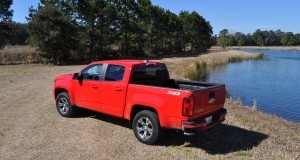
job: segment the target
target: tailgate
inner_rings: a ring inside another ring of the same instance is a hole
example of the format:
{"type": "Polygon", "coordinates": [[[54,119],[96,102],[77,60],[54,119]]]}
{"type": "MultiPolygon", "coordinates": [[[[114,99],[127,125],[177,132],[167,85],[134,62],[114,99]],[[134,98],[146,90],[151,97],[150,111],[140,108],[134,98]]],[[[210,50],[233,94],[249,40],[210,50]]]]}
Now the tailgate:
{"type": "Polygon", "coordinates": [[[217,85],[206,88],[194,91],[193,90],[194,104],[194,117],[205,116],[223,107],[224,106],[226,93],[225,85],[217,85]]]}

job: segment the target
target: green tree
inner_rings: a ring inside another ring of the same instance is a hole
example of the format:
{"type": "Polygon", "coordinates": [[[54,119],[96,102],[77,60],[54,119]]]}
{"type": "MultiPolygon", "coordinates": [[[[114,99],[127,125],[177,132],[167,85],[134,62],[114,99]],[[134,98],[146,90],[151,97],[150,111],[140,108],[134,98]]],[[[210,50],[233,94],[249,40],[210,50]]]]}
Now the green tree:
{"type": "Polygon", "coordinates": [[[296,33],[298,34],[295,34],[296,42],[297,42],[296,45],[300,45],[300,33],[296,33]]]}
{"type": "Polygon", "coordinates": [[[237,43],[238,46],[244,46],[246,42],[246,39],[243,37],[239,39],[237,43]]]}
{"type": "Polygon", "coordinates": [[[134,35],[133,40],[135,56],[140,56],[140,55],[136,55],[136,51],[139,54],[143,51],[147,44],[147,39],[149,38],[148,31],[149,27],[151,23],[151,13],[152,5],[150,0],[138,0],[135,8],[137,17],[136,25],[135,36],[134,35]]]}
{"type": "Polygon", "coordinates": [[[224,29],[222,34],[219,34],[218,38],[218,42],[217,45],[225,44],[228,46],[232,45],[245,46],[257,45],[262,46],[281,46],[279,45],[287,46],[291,46],[300,45],[300,38],[299,34],[295,34],[292,32],[286,32],[286,33],[278,29],[278,30],[275,31],[271,30],[260,31],[262,30],[258,29],[252,34],[250,34],[250,33],[246,35],[240,32],[237,32],[233,35],[234,39],[232,39],[232,35],[228,34],[229,33],[225,31],[226,35],[225,33],[224,35],[224,29]],[[225,38],[226,36],[226,40],[224,40],[225,38]]]}
{"type": "Polygon", "coordinates": [[[29,37],[28,29],[28,25],[24,23],[20,23],[12,22],[10,26],[11,26],[11,31],[10,29],[9,35],[10,35],[8,40],[8,44],[13,45],[25,45],[26,43],[26,41],[29,37]]]}
{"type": "Polygon", "coordinates": [[[88,57],[92,60],[101,58],[117,51],[125,56],[131,55],[134,56],[139,56],[146,51],[159,54],[163,54],[179,52],[189,47],[194,51],[205,53],[215,41],[212,35],[212,28],[209,22],[196,12],[181,12],[179,16],[158,6],[152,5],[150,0],[41,0],[41,5],[36,9],[31,9],[29,15],[29,22],[30,44],[39,48],[44,56],[53,59],[54,63],[61,62],[64,56],[71,52],[76,56],[80,55],[85,58],[88,57]],[[63,44],[65,53],[60,47],[59,44],[63,44]],[[46,42],[52,45],[42,45],[46,42]],[[61,37],[62,31],[65,37],[61,37]],[[52,51],[51,48],[59,48],[52,51]],[[69,30],[64,32],[66,28],[69,30]],[[46,30],[50,32],[43,32],[46,30]],[[59,41],[64,43],[57,43],[59,41]]]}
{"type": "Polygon", "coordinates": [[[121,50],[125,55],[128,55],[131,51],[133,46],[132,41],[137,31],[136,32],[137,26],[137,15],[136,11],[137,7],[137,2],[136,4],[135,0],[117,0],[115,1],[117,12],[118,10],[117,14],[118,20],[119,42],[121,50]]]}
{"type": "Polygon", "coordinates": [[[64,9],[57,5],[57,3],[48,1],[39,6],[37,10],[30,8],[30,17],[28,18],[29,22],[28,25],[30,37],[29,39],[30,45],[37,48],[40,52],[41,56],[51,60],[55,64],[61,63],[68,60],[70,51],[76,49],[77,45],[76,36],[76,29],[74,25],[71,20],[71,17],[62,10],[64,9]]]}
{"type": "Polygon", "coordinates": [[[192,46],[194,44],[196,51],[198,51],[205,54],[212,45],[212,35],[213,33],[212,28],[209,21],[206,21],[206,19],[198,14],[198,13],[194,11],[191,14],[193,18],[193,22],[192,23],[194,27],[194,33],[196,33],[196,36],[193,37],[193,41],[192,46]]]}
{"type": "Polygon", "coordinates": [[[237,45],[237,41],[235,39],[233,35],[229,35],[227,39],[227,43],[226,41],[227,45],[228,46],[236,46],[237,45]]]}
{"type": "Polygon", "coordinates": [[[182,28],[183,27],[181,22],[178,16],[168,10],[165,13],[164,28],[164,47],[166,52],[180,52],[181,50],[181,36],[183,31],[182,28]]]}
{"type": "Polygon", "coordinates": [[[164,44],[163,41],[162,37],[166,36],[165,35],[165,28],[163,24],[165,17],[165,10],[158,6],[153,6],[151,9],[151,15],[152,13],[151,21],[148,28],[149,42],[149,47],[150,47],[152,52],[154,53],[158,53],[162,52],[163,44],[164,44]]]}
{"type": "Polygon", "coordinates": [[[268,34],[265,40],[265,45],[268,46],[276,46],[280,45],[280,39],[278,35],[272,30],[271,29],[268,33],[268,34]]]}
{"type": "Polygon", "coordinates": [[[249,32],[246,36],[246,40],[245,45],[248,46],[252,46],[257,45],[255,41],[254,41],[252,36],[249,32]]]}
{"type": "Polygon", "coordinates": [[[0,3],[0,49],[4,46],[9,38],[9,34],[11,21],[13,14],[13,10],[10,9],[10,5],[11,6],[13,1],[11,0],[1,0],[0,3]]]}
{"type": "Polygon", "coordinates": [[[263,35],[262,31],[259,29],[257,29],[253,34],[252,36],[257,45],[262,46],[264,46],[264,42],[263,35]]]}
{"type": "Polygon", "coordinates": [[[229,33],[227,29],[224,29],[219,32],[219,36],[217,41],[217,45],[220,46],[222,46],[223,50],[224,49],[227,47],[228,43],[228,39],[229,33]]]}
{"type": "Polygon", "coordinates": [[[236,45],[239,46],[244,46],[246,43],[246,35],[240,32],[237,32],[233,35],[236,42],[236,45]]]}
{"type": "Polygon", "coordinates": [[[194,50],[199,52],[204,53],[211,47],[212,43],[212,28],[209,22],[207,21],[195,11],[191,13],[190,13],[186,11],[182,11],[181,13],[180,11],[179,17],[183,25],[183,34],[182,38],[184,49],[187,44],[191,44],[191,50],[194,50]]]}
{"type": "Polygon", "coordinates": [[[283,46],[292,46],[297,44],[297,39],[292,32],[288,32],[284,34],[281,38],[281,40],[280,40],[283,46]]]}
{"type": "Polygon", "coordinates": [[[191,39],[190,35],[192,34],[190,29],[191,29],[190,23],[190,19],[189,12],[187,11],[181,11],[179,15],[180,20],[183,25],[182,28],[183,26],[183,32],[181,36],[182,46],[184,50],[185,51],[187,47],[188,44],[190,43],[191,39]]]}
{"type": "Polygon", "coordinates": [[[290,46],[294,46],[297,45],[298,40],[297,39],[294,35],[292,35],[289,40],[288,44],[286,45],[290,46]]]}
{"type": "Polygon", "coordinates": [[[115,32],[113,29],[114,23],[116,19],[116,11],[114,6],[112,2],[105,0],[72,0],[71,5],[75,16],[75,20],[79,28],[79,33],[81,38],[80,43],[81,41],[81,46],[88,46],[90,60],[96,59],[101,57],[101,53],[107,51],[108,47],[114,43],[113,39],[115,38],[115,32]]]}

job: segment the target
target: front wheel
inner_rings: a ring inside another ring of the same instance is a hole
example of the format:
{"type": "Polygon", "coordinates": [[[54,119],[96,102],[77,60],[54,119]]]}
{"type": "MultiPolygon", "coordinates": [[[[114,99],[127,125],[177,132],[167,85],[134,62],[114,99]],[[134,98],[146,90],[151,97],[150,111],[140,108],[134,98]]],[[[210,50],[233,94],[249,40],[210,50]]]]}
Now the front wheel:
{"type": "Polygon", "coordinates": [[[71,117],[75,115],[76,111],[77,108],[71,104],[69,96],[67,92],[61,92],[63,93],[59,93],[56,98],[56,106],[57,110],[61,116],[66,117],[71,117]]]}
{"type": "Polygon", "coordinates": [[[145,110],[136,114],[133,121],[133,125],[132,125],[134,133],[137,139],[141,142],[145,144],[153,144],[158,141],[162,134],[162,130],[159,124],[159,120],[157,114],[153,112],[146,110],[145,110]]]}

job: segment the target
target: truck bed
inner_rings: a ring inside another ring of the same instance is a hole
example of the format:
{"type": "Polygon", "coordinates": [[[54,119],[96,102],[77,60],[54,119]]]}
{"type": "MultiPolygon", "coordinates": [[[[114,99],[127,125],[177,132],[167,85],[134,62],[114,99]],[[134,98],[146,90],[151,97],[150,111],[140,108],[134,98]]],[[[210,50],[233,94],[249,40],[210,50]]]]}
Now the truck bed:
{"type": "MultiPolygon", "coordinates": [[[[225,89],[225,85],[221,84],[210,83],[195,81],[178,80],[172,79],[166,79],[164,80],[156,80],[146,81],[135,83],[133,83],[139,85],[143,86],[147,86],[149,87],[141,87],[144,91],[145,89],[146,88],[152,88],[151,90],[153,91],[158,90],[164,90],[166,94],[171,88],[173,92],[178,92],[183,91],[192,93],[192,94],[194,98],[194,112],[193,119],[196,119],[200,117],[204,117],[224,107],[226,91],[225,89]]],[[[158,91],[157,92],[154,93],[158,93],[158,91]]]]}
{"type": "Polygon", "coordinates": [[[169,80],[165,80],[145,81],[135,82],[134,84],[159,87],[176,89],[190,91],[194,91],[202,89],[214,88],[223,85],[213,83],[209,83],[197,81],[175,80],[177,79],[167,79],[169,80]]]}

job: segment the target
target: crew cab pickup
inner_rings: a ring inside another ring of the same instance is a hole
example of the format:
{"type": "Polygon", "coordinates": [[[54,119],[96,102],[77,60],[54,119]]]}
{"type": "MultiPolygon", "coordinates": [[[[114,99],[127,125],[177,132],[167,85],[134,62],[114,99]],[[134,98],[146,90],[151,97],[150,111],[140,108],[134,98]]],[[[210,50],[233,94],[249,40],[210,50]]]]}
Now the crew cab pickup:
{"type": "Polygon", "coordinates": [[[163,129],[172,129],[181,130],[186,135],[193,135],[200,131],[207,131],[225,120],[226,111],[223,107],[225,102],[225,85],[195,81],[190,81],[170,79],[166,64],[158,62],[143,60],[111,60],[109,61],[98,61],[90,64],[77,73],[57,76],[54,83],[53,94],[56,101],[56,107],[60,115],[67,117],[74,116],[80,107],[117,117],[129,120],[136,137],[140,142],[147,144],[152,144],[158,141],[162,134],[163,129]]]}

